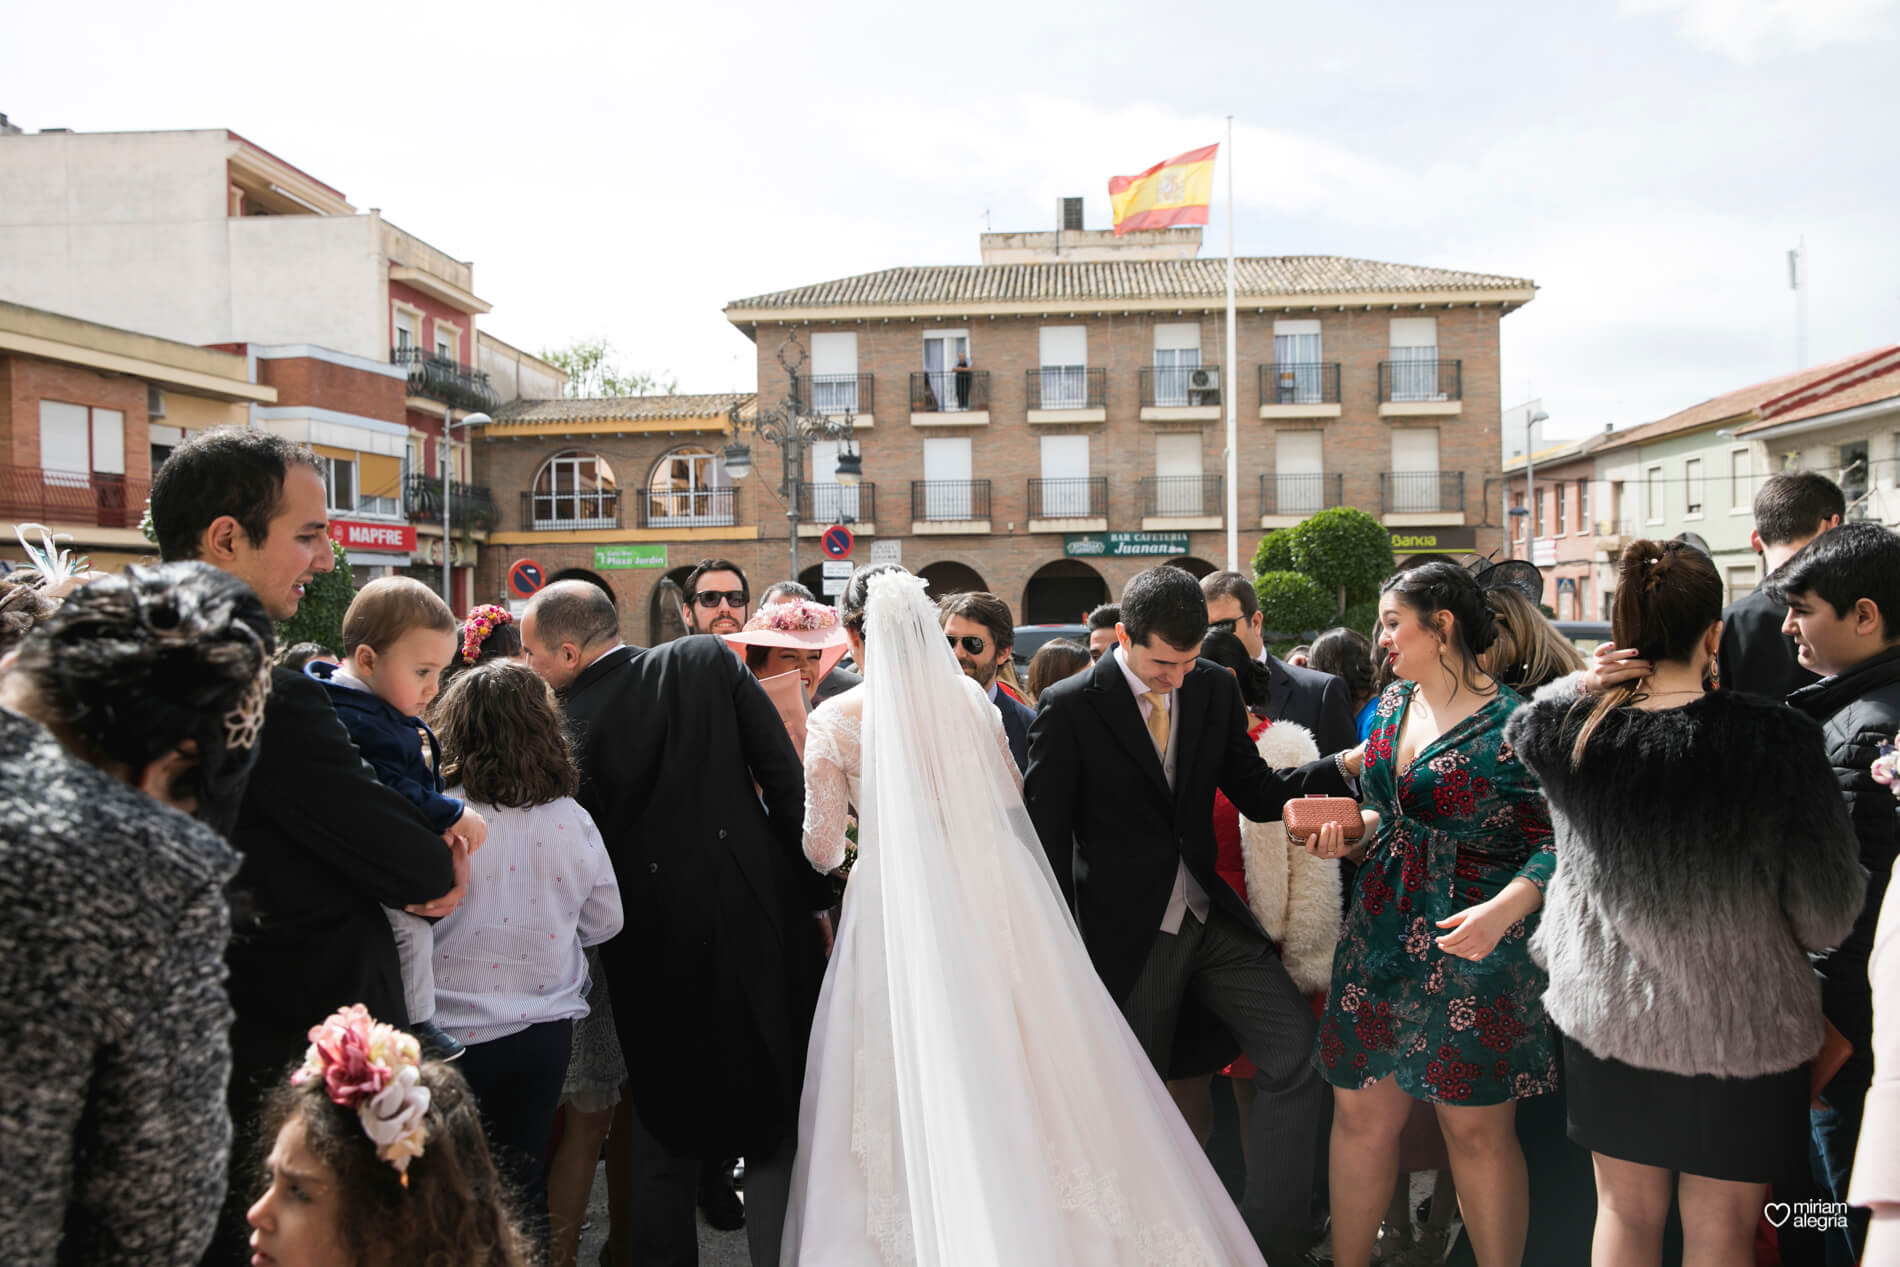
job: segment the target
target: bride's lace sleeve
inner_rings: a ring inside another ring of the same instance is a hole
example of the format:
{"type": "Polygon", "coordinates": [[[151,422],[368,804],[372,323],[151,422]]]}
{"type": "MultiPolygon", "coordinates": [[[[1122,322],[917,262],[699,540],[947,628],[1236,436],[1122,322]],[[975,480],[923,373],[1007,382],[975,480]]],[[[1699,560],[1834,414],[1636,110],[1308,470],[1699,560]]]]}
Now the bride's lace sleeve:
{"type": "Polygon", "coordinates": [[[848,843],[845,834],[849,809],[849,786],[847,771],[852,757],[845,752],[841,730],[846,719],[836,707],[818,711],[809,717],[804,756],[805,788],[805,815],[803,825],[803,850],[814,869],[828,874],[843,864],[848,843]]]}

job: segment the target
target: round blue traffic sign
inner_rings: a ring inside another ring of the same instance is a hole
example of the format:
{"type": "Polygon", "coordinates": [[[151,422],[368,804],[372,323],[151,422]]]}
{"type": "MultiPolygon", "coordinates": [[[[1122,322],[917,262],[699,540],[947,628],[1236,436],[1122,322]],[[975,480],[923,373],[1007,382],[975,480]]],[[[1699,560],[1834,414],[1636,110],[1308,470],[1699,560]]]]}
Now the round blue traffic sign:
{"type": "Polygon", "coordinates": [[[843,560],[850,558],[855,542],[854,535],[850,528],[843,525],[834,525],[827,528],[820,539],[824,553],[830,558],[843,560]]]}
{"type": "Polygon", "coordinates": [[[546,582],[546,575],[539,563],[531,559],[524,558],[514,562],[509,571],[507,581],[510,592],[519,599],[531,598],[546,582]]]}

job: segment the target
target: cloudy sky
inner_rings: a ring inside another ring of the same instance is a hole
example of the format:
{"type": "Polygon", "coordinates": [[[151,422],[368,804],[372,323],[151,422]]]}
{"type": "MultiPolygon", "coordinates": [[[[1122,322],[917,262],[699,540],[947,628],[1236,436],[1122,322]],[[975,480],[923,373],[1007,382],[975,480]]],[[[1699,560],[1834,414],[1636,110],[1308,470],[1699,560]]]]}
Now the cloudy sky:
{"type": "MultiPolygon", "coordinates": [[[[475,266],[490,331],[532,350],[605,335],[626,368],[670,372],[688,392],[753,387],[752,347],[719,313],[731,298],[901,264],[975,263],[981,229],[1051,228],[1058,196],[1084,194],[1090,228],[1108,225],[1106,179],[1220,138],[1232,113],[1240,254],[1343,254],[1531,277],[1541,294],[1503,324],[1503,398],[1542,397],[1558,435],[1632,424],[1796,366],[1796,309],[1785,252],[1806,237],[1809,364],[1900,341],[1900,149],[1894,143],[1900,0],[1582,0],[1564,5],[1509,3],[946,4],[560,3],[367,4],[352,0],[290,8],[98,0],[86,6],[16,5],[0,44],[0,108],[26,129],[127,130],[222,126],[239,132],[475,266]]],[[[1215,207],[1206,255],[1225,249],[1225,205],[1215,207]]]]}

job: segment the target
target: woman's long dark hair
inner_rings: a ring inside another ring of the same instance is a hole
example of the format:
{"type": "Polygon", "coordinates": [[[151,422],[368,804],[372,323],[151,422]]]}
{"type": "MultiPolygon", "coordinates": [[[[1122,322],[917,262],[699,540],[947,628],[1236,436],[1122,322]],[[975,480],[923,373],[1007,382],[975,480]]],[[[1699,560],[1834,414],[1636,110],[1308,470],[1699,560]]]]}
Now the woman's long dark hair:
{"type": "Polygon", "coordinates": [[[571,742],[547,684],[524,664],[505,659],[479,663],[458,675],[436,702],[431,713],[443,751],[442,773],[445,781],[458,784],[469,798],[500,807],[530,808],[576,793],[578,774],[571,742]]]}
{"type": "Polygon", "coordinates": [[[1375,654],[1373,644],[1362,632],[1343,627],[1335,627],[1320,634],[1310,646],[1307,667],[1339,677],[1346,686],[1355,712],[1375,694],[1375,654]]]}
{"type": "Polygon", "coordinates": [[[1207,634],[1201,645],[1200,657],[1212,661],[1233,672],[1240,687],[1243,699],[1250,710],[1257,712],[1267,707],[1270,693],[1270,676],[1266,668],[1248,654],[1245,646],[1235,634],[1224,630],[1216,630],[1207,634]]]}
{"type": "MultiPolygon", "coordinates": [[[[1720,576],[1708,555],[1685,542],[1637,540],[1625,549],[1618,563],[1618,580],[1612,607],[1611,636],[1615,647],[1636,649],[1638,657],[1654,664],[1664,661],[1685,662],[1693,658],[1695,647],[1721,615],[1723,589],[1720,576]]],[[[1592,737],[1613,711],[1645,696],[1644,681],[1613,686],[1597,697],[1571,748],[1572,765],[1579,764],[1592,737]]]]}
{"type": "Polygon", "coordinates": [[[1446,644],[1456,661],[1455,681],[1457,685],[1480,694],[1485,688],[1473,678],[1489,676],[1479,666],[1477,657],[1490,647],[1496,635],[1496,619],[1475,578],[1465,569],[1449,562],[1435,562],[1398,573],[1384,584],[1381,594],[1392,594],[1428,628],[1431,617],[1444,610],[1452,616],[1451,632],[1446,644]]]}

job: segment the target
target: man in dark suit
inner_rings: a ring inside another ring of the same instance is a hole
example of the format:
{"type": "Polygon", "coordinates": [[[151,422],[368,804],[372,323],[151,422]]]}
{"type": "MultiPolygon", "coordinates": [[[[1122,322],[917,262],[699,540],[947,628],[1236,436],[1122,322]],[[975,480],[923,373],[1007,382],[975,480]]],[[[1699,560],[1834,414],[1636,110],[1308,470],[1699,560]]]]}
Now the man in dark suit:
{"type": "Polygon", "coordinates": [[[1122,593],[1118,645],[1087,671],[1045,690],[1031,734],[1031,759],[1025,783],[1026,804],[1099,974],[1159,1072],[1166,1075],[1184,1002],[1192,997],[1218,1018],[1258,1068],[1249,1173],[1241,1210],[1272,1267],[1296,1264],[1311,1242],[1310,1212],[1330,1100],[1310,1060],[1315,1033],[1313,1016],[1248,907],[1217,874],[1211,809],[1217,786],[1250,819],[1273,821],[1288,798],[1301,793],[1349,794],[1346,776],[1332,757],[1276,775],[1247,738],[1246,710],[1231,673],[1196,658],[1208,621],[1199,584],[1184,570],[1162,566],[1137,574],[1122,593]]]}
{"type": "Polygon", "coordinates": [[[1818,676],[1799,664],[1794,640],[1782,631],[1788,609],[1772,598],[1765,580],[1813,538],[1839,525],[1846,509],[1841,489],[1821,474],[1804,472],[1768,477],[1754,498],[1751,544],[1762,560],[1763,583],[1725,609],[1716,665],[1722,686],[1781,702],[1793,691],[1818,681],[1818,676]]]}
{"type": "Polygon", "coordinates": [[[577,798],[597,823],[619,878],[627,924],[601,951],[643,1138],[635,1140],[635,1261],[660,1267],[696,1262],[695,1199],[702,1158],[747,1158],[747,1228],[754,1267],[777,1263],[809,1032],[824,965],[824,933],[812,914],[831,903],[830,884],[810,868],[802,854],[803,781],[801,764],[771,699],[728,647],[715,637],[685,637],[651,650],[622,645],[614,609],[592,586],[569,581],[540,590],[523,614],[521,633],[530,665],[558,691],[575,732],[581,783],[577,798]]]}
{"type": "Polygon", "coordinates": [[[958,661],[967,676],[984,689],[1000,713],[1008,743],[1019,770],[1026,770],[1028,762],[1028,735],[1035,713],[998,680],[999,669],[1010,660],[1013,643],[1013,617],[1007,604],[996,595],[984,592],[964,592],[946,595],[939,604],[944,632],[958,661]]]}
{"type": "Polygon", "coordinates": [[[1334,675],[1287,664],[1266,651],[1262,634],[1263,618],[1252,582],[1236,571],[1215,571],[1201,580],[1211,625],[1231,628],[1252,656],[1267,668],[1270,678],[1267,715],[1274,720],[1291,721],[1311,731],[1322,754],[1355,748],[1358,738],[1350,695],[1344,683],[1334,675]]]}
{"type": "MultiPolygon", "coordinates": [[[[308,1029],[342,1006],[363,1002],[377,1019],[403,1028],[408,1022],[396,947],[382,907],[404,907],[432,917],[455,909],[466,882],[466,851],[446,845],[411,803],[383,786],[355,749],[321,686],[292,669],[277,668],[265,706],[258,755],[229,837],[243,859],[232,888],[233,932],[227,988],[235,1014],[229,1099],[235,1137],[225,1209],[206,1264],[241,1261],[255,1168],[248,1149],[261,1096],[306,1049],[308,1029]]],[[[155,476],[151,512],[163,559],[203,561],[248,582],[274,621],[295,615],[307,583],[332,567],[324,482],[311,452],[262,429],[216,428],[197,433],[176,449],[155,476]]]]}

